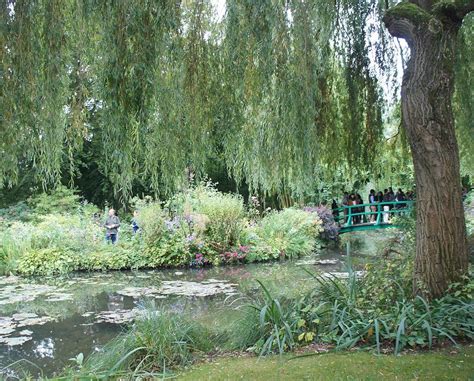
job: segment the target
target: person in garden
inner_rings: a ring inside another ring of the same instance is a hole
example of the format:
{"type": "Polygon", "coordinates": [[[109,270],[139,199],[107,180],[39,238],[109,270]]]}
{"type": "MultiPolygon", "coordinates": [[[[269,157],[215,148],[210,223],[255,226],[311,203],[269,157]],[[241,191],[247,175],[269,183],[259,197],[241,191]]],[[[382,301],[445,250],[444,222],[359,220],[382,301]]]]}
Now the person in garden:
{"type": "Polygon", "coordinates": [[[138,210],[135,210],[133,213],[133,217],[131,221],[131,224],[134,235],[135,234],[139,231],[138,218],[138,210]]]}
{"type": "Polygon", "coordinates": [[[116,214],[116,211],[112,208],[110,210],[109,208],[108,216],[105,222],[104,226],[106,229],[106,241],[109,243],[115,244],[117,241],[118,229],[120,226],[120,222],[119,218],[116,214]]]}

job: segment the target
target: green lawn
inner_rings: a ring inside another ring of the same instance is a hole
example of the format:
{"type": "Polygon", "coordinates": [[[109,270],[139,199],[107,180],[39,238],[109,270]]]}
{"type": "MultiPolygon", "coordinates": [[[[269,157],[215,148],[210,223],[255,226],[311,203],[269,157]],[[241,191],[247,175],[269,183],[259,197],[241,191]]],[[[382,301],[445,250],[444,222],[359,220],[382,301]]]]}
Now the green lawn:
{"type": "Polygon", "coordinates": [[[277,356],[262,359],[254,358],[228,358],[218,359],[214,363],[199,365],[177,378],[181,380],[266,380],[270,381],[285,380],[425,380],[474,380],[474,345],[459,350],[457,354],[452,354],[448,351],[410,354],[398,356],[388,355],[377,356],[366,352],[355,352],[331,353],[293,359],[287,355],[281,358],[277,356]]]}

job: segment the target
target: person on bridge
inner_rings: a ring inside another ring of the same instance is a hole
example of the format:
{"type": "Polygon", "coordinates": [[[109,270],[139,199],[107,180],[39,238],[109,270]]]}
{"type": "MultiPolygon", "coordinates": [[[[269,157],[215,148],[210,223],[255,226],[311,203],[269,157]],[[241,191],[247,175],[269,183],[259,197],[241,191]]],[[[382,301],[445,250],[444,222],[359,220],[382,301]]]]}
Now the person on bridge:
{"type": "Polygon", "coordinates": [[[385,223],[389,223],[390,215],[389,210],[390,212],[390,204],[385,204],[385,202],[389,202],[392,201],[391,198],[391,194],[390,194],[388,189],[384,189],[383,200],[384,204],[383,205],[383,212],[384,210],[383,218],[383,222],[385,223]]]}
{"type": "Polygon", "coordinates": [[[345,223],[349,222],[347,221],[348,209],[345,207],[349,206],[350,197],[348,193],[349,192],[344,192],[342,200],[342,204],[344,213],[344,223],[345,223]]]}
{"type": "Polygon", "coordinates": [[[332,213],[334,217],[335,220],[338,221],[339,213],[338,209],[338,205],[335,199],[333,199],[332,201],[331,210],[332,208],[332,213]]]}
{"type": "MultiPolygon", "coordinates": [[[[401,188],[399,188],[397,192],[395,200],[398,202],[404,201],[408,200],[407,199],[404,192],[403,192],[401,188]]],[[[406,204],[404,203],[402,203],[397,205],[397,209],[402,209],[406,207],[406,204]]]]}
{"type": "MultiPolygon", "coordinates": [[[[371,189],[369,194],[368,197],[369,203],[371,204],[370,207],[370,211],[371,213],[375,213],[377,210],[377,208],[375,204],[376,202],[376,197],[375,190],[373,189],[371,189]]],[[[376,215],[374,214],[370,214],[369,219],[370,222],[375,222],[376,218],[376,215]]]]}
{"type": "MultiPolygon", "coordinates": [[[[362,205],[363,203],[363,201],[361,195],[357,193],[355,197],[355,201],[356,205],[362,205]]],[[[356,209],[356,213],[364,213],[365,211],[365,207],[361,206],[363,207],[357,207],[356,209]]],[[[357,215],[359,216],[355,216],[356,223],[360,224],[362,222],[362,215],[357,215]]]]}

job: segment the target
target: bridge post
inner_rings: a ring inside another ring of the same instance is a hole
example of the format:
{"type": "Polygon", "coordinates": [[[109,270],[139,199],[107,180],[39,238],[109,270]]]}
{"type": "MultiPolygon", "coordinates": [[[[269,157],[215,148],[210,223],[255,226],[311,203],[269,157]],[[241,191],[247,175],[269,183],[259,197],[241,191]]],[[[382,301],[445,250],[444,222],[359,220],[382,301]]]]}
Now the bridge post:
{"type": "Polygon", "coordinates": [[[380,224],[381,214],[381,205],[379,202],[377,205],[377,217],[375,225],[379,225],[380,224]]]}
{"type": "Polygon", "coordinates": [[[346,226],[351,226],[352,224],[352,205],[348,205],[350,206],[347,206],[349,210],[348,213],[347,217],[348,219],[346,223],[346,226]]]}

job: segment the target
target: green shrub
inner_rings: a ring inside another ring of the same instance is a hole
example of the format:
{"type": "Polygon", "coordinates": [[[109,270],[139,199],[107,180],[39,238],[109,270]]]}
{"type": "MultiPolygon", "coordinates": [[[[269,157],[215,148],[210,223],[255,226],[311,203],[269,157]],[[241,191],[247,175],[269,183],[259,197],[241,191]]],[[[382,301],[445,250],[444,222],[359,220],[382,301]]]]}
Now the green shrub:
{"type": "Polygon", "coordinates": [[[0,232],[0,275],[7,274],[11,273],[16,271],[18,261],[25,249],[21,242],[18,242],[14,239],[12,237],[9,232],[0,232]]]}
{"type": "Polygon", "coordinates": [[[95,251],[89,252],[84,254],[79,257],[79,262],[80,264],[78,269],[83,270],[96,271],[115,270],[128,269],[134,267],[130,255],[133,251],[127,246],[124,247],[122,244],[113,245],[106,245],[104,244],[95,251]]]}
{"type": "Polygon", "coordinates": [[[74,190],[63,186],[59,186],[48,193],[42,193],[29,199],[28,202],[29,206],[33,209],[33,212],[39,215],[54,214],[70,214],[76,212],[80,207],[80,196],[78,196],[74,190]]]}
{"type": "Polygon", "coordinates": [[[249,228],[246,234],[247,245],[251,246],[251,250],[247,257],[251,261],[256,260],[256,261],[281,258],[294,258],[311,253],[316,247],[318,234],[321,230],[321,221],[316,213],[312,213],[297,209],[291,208],[280,211],[274,211],[266,216],[254,227],[249,228]]]}
{"type": "Polygon", "coordinates": [[[66,250],[54,248],[43,248],[41,249],[34,249],[23,254],[19,260],[17,269],[18,273],[25,275],[49,275],[66,273],[77,270],[80,265],[80,260],[73,252],[66,250]]]}
{"type": "Polygon", "coordinates": [[[164,235],[152,246],[146,246],[145,253],[149,267],[158,267],[162,266],[166,267],[171,266],[176,266],[189,265],[191,261],[191,255],[188,245],[180,234],[170,232],[170,233],[164,235]]]}
{"type": "Polygon", "coordinates": [[[138,225],[140,228],[140,233],[148,246],[154,246],[159,242],[166,228],[164,222],[165,218],[160,202],[148,200],[136,200],[135,206],[139,213],[137,219],[138,225]]]}
{"type": "Polygon", "coordinates": [[[204,231],[204,235],[207,242],[217,251],[221,252],[239,244],[240,235],[245,225],[245,210],[242,198],[236,195],[222,193],[212,188],[200,186],[196,188],[192,194],[190,200],[194,215],[192,213],[189,217],[200,218],[195,214],[206,216],[201,218],[202,222],[205,226],[204,231]]]}
{"type": "Polygon", "coordinates": [[[31,220],[32,211],[26,202],[22,201],[5,208],[0,208],[0,225],[3,223],[5,227],[10,223],[17,221],[21,221],[25,222],[31,220]]]}

